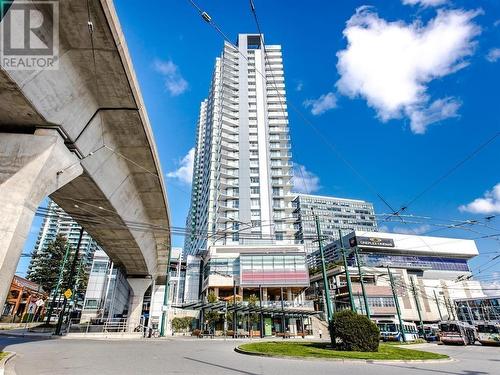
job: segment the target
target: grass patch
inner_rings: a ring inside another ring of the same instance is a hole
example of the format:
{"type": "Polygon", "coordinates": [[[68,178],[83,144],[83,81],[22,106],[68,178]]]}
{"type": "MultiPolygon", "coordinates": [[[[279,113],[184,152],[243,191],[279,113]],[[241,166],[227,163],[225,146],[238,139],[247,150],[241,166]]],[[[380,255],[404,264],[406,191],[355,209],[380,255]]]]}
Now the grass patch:
{"type": "Polygon", "coordinates": [[[392,345],[380,344],[378,352],[370,352],[340,351],[332,350],[327,347],[328,343],[308,342],[262,342],[258,343],[250,343],[239,346],[240,349],[248,352],[273,356],[283,356],[334,359],[353,359],[376,360],[426,360],[445,359],[449,356],[435,353],[396,347],[392,345]]]}
{"type": "Polygon", "coordinates": [[[8,352],[0,352],[0,361],[5,358],[8,354],[11,354],[8,352]]]}

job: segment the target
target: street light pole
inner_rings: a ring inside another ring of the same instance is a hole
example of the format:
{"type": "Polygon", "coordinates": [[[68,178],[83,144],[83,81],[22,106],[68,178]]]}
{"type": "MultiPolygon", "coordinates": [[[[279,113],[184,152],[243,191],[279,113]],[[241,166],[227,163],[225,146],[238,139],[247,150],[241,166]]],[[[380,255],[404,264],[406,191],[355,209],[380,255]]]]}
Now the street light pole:
{"type": "Polygon", "coordinates": [[[392,294],[393,292],[393,297],[399,322],[400,331],[402,335],[403,342],[407,342],[406,341],[405,331],[401,315],[401,311],[400,309],[399,302],[395,287],[394,282],[393,276],[390,270],[389,266],[387,266],[387,269],[391,286],[392,294]]]}
{"type": "Polygon", "coordinates": [[[342,236],[342,232],[340,228],[338,231],[339,232],[340,250],[342,255],[345,272],[346,280],[347,284],[351,310],[356,313],[356,309],[353,295],[351,282],[349,268],[348,270],[348,265],[344,247],[343,246],[342,236]]]}
{"type": "Polygon", "coordinates": [[[62,264],[61,265],[57,283],[53,293],[53,298],[50,306],[49,307],[49,312],[48,310],[46,325],[50,325],[50,319],[53,311],[56,298],[57,295],[61,284],[64,272],[64,268],[70,251],[70,245],[68,241],[67,241],[66,245],[66,249],[62,264]]]}
{"type": "Polygon", "coordinates": [[[332,304],[327,276],[326,272],[326,268],[322,243],[321,234],[320,224],[318,216],[314,215],[315,217],[317,236],[321,259],[321,264],[323,283],[327,312],[327,317],[329,324],[333,318],[333,308],[332,304]]]}
{"type": "Polygon", "coordinates": [[[165,335],[165,329],[167,316],[168,306],[169,294],[170,274],[170,270],[171,256],[172,250],[169,246],[169,253],[168,257],[166,274],[165,287],[163,302],[160,329],[160,337],[164,337],[165,335]]]}
{"type": "Polygon", "coordinates": [[[418,295],[416,289],[413,278],[411,276],[410,278],[411,286],[414,297],[414,298],[416,305],[419,319],[419,323],[422,334],[425,340],[426,337],[423,324],[421,309],[420,304],[418,299],[418,295]]]}
{"type": "MultiPolygon", "coordinates": [[[[70,270],[69,279],[69,283],[68,288],[70,288],[73,292],[75,288],[73,282],[74,274],[76,270],[76,266],[78,261],[79,253],[82,239],[84,230],[83,227],[80,227],[79,240],[78,238],[77,246],[71,266],[70,270]]],[[[56,329],[55,334],[60,335],[63,320],[67,302],[68,298],[64,296],[63,306],[60,312],[56,329]]],[[[68,323],[71,324],[71,322],[68,323]]]]}
{"type": "Polygon", "coordinates": [[[355,259],[357,264],[359,277],[360,277],[360,281],[362,292],[365,307],[366,315],[370,320],[370,310],[369,308],[367,295],[365,290],[365,286],[363,281],[363,277],[362,270],[359,258],[357,245],[355,248],[354,246],[354,251],[355,259]]]}

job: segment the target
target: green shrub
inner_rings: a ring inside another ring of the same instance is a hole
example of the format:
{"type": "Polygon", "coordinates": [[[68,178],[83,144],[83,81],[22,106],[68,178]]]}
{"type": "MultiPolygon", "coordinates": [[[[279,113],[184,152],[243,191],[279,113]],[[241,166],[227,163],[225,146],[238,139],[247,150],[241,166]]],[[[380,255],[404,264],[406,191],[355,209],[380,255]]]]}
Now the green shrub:
{"type": "Polygon", "coordinates": [[[337,350],[353,351],[372,352],[378,351],[379,341],[379,330],[375,323],[374,323],[364,315],[360,315],[350,310],[345,310],[335,313],[332,325],[332,330],[335,340],[337,350]]]}

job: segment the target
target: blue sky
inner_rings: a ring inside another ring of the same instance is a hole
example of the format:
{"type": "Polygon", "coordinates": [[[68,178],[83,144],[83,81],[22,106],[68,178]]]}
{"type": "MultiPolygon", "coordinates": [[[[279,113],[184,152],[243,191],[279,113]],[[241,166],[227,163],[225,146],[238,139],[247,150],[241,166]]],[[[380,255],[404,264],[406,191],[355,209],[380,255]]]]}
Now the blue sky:
{"type": "MultiPolygon", "coordinates": [[[[313,1],[303,2],[254,0],[267,44],[282,44],[288,101],[306,115],[316,128],[373,188],[369,188],[293,110],[289,111],[294,162],[303,166],[309,189],[319,194],[368,200],[373,202],[377,213],[387,213],[390,209],[376,196],[381,194],[395,209],[402,206],[499,130],[500,118],[500,3],[495,0],[473,1],[422,0],[384,1],[313,1]]],[[[203,21],[188,1],[149,1],[146,5],[126,0],[115,0],[115,4],[145,101],[156,139],[167,184],[173,224],[183,227],[189,203],[190,184],[184,181],[189,175],[189,151],[194,145],[196,121],[200,102],[207,94],[215,58],[220,54],[223,43],[222,37],[203,21]]],[[[500,136],[410,206],[406,213],[447,220],[477,219],[500,213],[500,180],[500,136]]],[[[199,6],[206,11],[230,39],[235,40],[238,33],[257,33],[247,1],[198,1],[199,6]]],[[[444,230],[435,234],[471,238],[500,232],[500,219],[494,219],[485,225],[469,227],[481,234],[455,229],[444,230]]],[[[390,230],[423,232],[440,228],[432,224],[448,224],[452,222],[421,219],[415,224],[379,223],[390,230]]],[[[500,251],[499,237],[477,241],[482,255],[472,262],[472,267],[479,267],[500,251]]],[[[500,264],[483,273],[500,277],[500,264]]],[[[173,244],[182,246],[183,238],[176,237],[173,244]]]]}

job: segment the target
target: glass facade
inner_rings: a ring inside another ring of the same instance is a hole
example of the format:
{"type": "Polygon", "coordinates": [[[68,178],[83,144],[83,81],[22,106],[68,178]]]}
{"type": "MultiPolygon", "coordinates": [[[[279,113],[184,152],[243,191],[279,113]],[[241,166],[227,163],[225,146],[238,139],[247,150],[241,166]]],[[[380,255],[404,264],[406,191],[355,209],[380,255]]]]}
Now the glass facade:
{"type": "Polygon", "coordinates": [[[295,236],[296,240],[305,245],[308,253],[318,250],[316,226],[314,215],[318,215],[322,235],[329,241],[339,239],[339,229],[345,235],[355,230],[370,232],[377,231],[377,226],[372,203],[359,200],[355,200],[331,197],[302,194],[299,194],[293,201],[294,210],[293,214],[296,219],[295,228],[296,229],[295,236]]]}
{"type": "Polygon", "coordinates": [[[237,258],[211,258],[205,263],[203,272],[204,280],[211,274],[217,274],[223,276],[239,276],[239,262],[237,258]]]}
{"type": "Polygon", "coordinates": [[[483,321],[500,320],[500,297],[492,298],[467,299],[461,300],[455,300],[456,309],[459,320],[474,324],[478,321],[483,321]]]}
{"type": "MultiPolygon", "coordinates": [[[[398,255],[376,254],[360,254],[359,258],[362,264],[369,267],[384,267],[388,265],[395,267],[426,269],[445,271],[459,271],[468,272],[470,271],[466,259],[436,257],[424,256],[408,256],[398,255]]],[[[354,260],[351,256],[348,261],[349,265],[354,266],[355,264],[354,260]]]]}
{"type": "Polygon", "coordinates": [[[241,255],[240,259],[241,265],[241,269],[240,282],[242,286],[276,285],[277,286],[309,286],[309,280],[308,272],[306,268],[306,263],[305,254],[285,254],[263,255],[241,255]]]}

